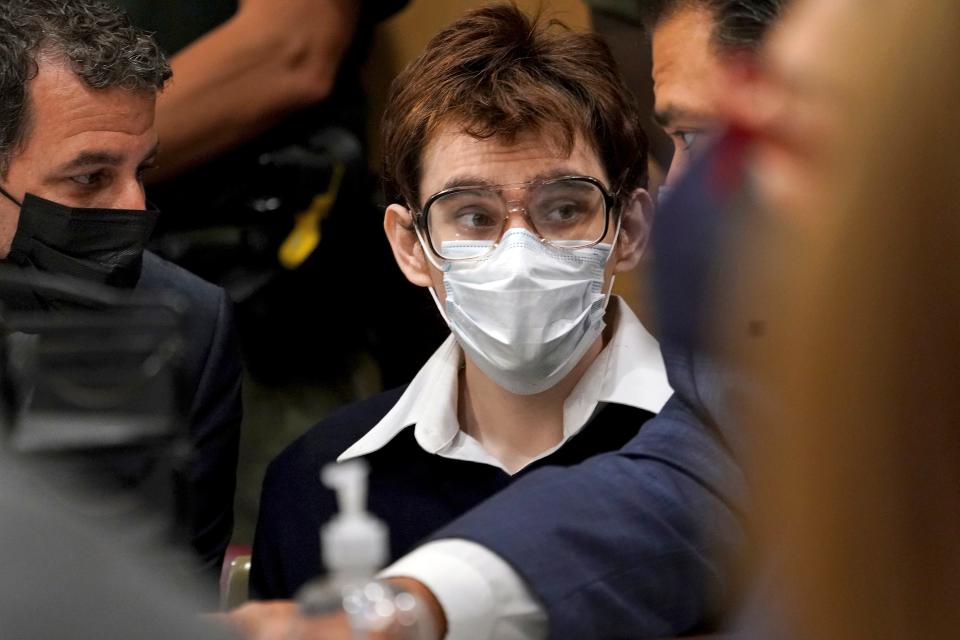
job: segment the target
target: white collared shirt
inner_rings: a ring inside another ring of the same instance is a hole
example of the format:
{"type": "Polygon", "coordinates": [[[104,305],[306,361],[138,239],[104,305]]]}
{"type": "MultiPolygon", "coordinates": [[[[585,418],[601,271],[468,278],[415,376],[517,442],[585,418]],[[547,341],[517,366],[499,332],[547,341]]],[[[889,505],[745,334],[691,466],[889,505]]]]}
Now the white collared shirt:
{"type": "MultiPolygon", "coordinates": [[[[528,464],[549,455],[582,430],[599,408],[608,402],[626,405],[657,413],[672,394],[657,341],[644,327],[626,303],[618,297],[612,297],[616,313],[607,315],[615,319],[611,339],[587,369],[564,403],[563,437],[559,443],[530,460],[528,464]]],[[[461,431],[457,417],[459,373],[464,354],[452,334],[435,352],[414,378],[392,409],[368,432],[337,458],[338,462],[369,454],[382,448],[404,429],[414,424],[414,438],[424,451],[447,458],[488,464],[506,470],[500,461],[486,450],[475,438],[461,431]]]]}
{"type": "MultiPolygon", "coordinates": [[[[541,640],[547,633],[547,616],[542,606],[511,566],[496,554],[471,540],[443,539],[419,547],[382,571],[381,577],[412,577],[426,586],[440,602],[449,625],[446,640],[541,640]]],[[[612,338],[582,377],[565,402],[563,442],[538,457],[548,455],[585,426],[602,403],[614,402],[658,412],[672,393],[657,342],[642,325],[624,301],[614,297],[617,313],[612,338]]],[[[451,336],[421,370],[391,412],[380,423],[341,456],[340,460],[375,451],[406,427],[414,423],[416,440],[425,450],[451,458],[480,461],[503,467],[471,437],[459,431],[456,418],[458,372],[461,354],[451,336]]]]}

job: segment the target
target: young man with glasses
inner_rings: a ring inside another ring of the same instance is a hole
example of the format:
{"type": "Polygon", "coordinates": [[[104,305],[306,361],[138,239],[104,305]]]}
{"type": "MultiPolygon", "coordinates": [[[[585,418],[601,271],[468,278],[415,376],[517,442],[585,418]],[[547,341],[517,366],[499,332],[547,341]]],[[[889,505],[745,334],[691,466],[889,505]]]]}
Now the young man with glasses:
{"type": "Polygon", "coordinates": [[[252,588],[262,598],[286,598],[322,571],[317,531],[336,511],[335,496],[319,483],[319,469],[329,462],[362,457],[370,464],[369,509],[389,526],[392,558],[401,556],[426,536],[529,471],[545,465],[570,465],[627,443],[671,394],[657,343],[624,302],[610,293],[615,273],[634,269],[642,256],[652,205],[645,187],[646,144],[635,105],[623,85],[608,50],[594,36],[528,17],[511,5],[474,11],[441,32],[395,81],[384,121],[384,175],[390,200],[383,224],[400,269],[413,284],[429,289],[453,333],[407,386],[347,407],[311,429],[272,463],[265,479],[254,549],[252,588]]]}

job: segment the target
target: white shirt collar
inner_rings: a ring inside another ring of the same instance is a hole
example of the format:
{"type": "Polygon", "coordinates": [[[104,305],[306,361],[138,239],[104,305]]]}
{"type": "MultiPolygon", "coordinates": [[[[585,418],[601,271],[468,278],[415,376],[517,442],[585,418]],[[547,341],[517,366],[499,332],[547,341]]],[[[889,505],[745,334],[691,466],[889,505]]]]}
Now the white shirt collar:
{"type": "MultiPolygon", "coordinates": [[[[542,452],[536,459],[549,455],[584,427],[602,403],[622,404],[657,413],[672,393],[658,344],[623,300],[613,296],[615,320],[611,339],[586,371],[564,403],[564,439],[550,450],[542,452]]],[[[502,468],[502,464],[473,438],[460,430],[457,415],[459,372],[464,355],[451,334],[416,375],[393,408],[368,432],[338,457],[338,462],[369,454],[382,448],[404,429],[413,424],[416,442],[427,452],[450,458],[490,464],[502,468]]]]}

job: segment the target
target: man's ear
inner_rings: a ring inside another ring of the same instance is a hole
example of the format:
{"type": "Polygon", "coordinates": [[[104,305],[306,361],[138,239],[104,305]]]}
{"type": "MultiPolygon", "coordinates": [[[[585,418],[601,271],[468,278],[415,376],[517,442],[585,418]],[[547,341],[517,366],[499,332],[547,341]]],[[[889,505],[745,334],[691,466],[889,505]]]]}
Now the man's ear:
{"type": "Polygon", "coordinates": [[[428,287],[432,285],[428,261],[415,231],[411,212],[403,206],[396,204],[391,204],[386,208],[384,218],[384,230],[393,252],[396,261],[401,270],[409,281],[417,286],[428,287]]]}
{"type": "Polygon", "coordinates": [[[648,192],[644,189],[637,189],[632,192],[624,204],[621,215],[621,228],[614,256],[614,273],[620,273],[635,269],[646,249],[648,243],[654,210],[653,202],[648,192]]]}

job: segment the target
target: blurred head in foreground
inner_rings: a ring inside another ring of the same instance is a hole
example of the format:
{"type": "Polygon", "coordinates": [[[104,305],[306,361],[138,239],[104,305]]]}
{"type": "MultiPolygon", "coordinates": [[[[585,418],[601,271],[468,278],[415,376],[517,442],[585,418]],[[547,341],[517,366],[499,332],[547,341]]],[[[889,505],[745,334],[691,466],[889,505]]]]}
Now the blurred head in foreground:
{"type": "Polygon", "coordinates": [[[774,406],[758,421],[763,502],[759,528],[775,554],[788,623],[796,639],[950,637],[960,628],[960,394],[956,390],[960,369],[960,162],[954,153],[960,143],[960,125],[954,109],[960,102],[960,5],[953,0],[931,0],[921,3],[808,0],[800,2],[772,38],[766,69],[749,90],[755,106],[744,110],[732,100],[734,119],[756,134],[756,183],[761,199],[773,210],[786,213],[803,235],[793,251],[778,257],[789,262],[792,273],[764,362],[773,374],[774,406]]]}

